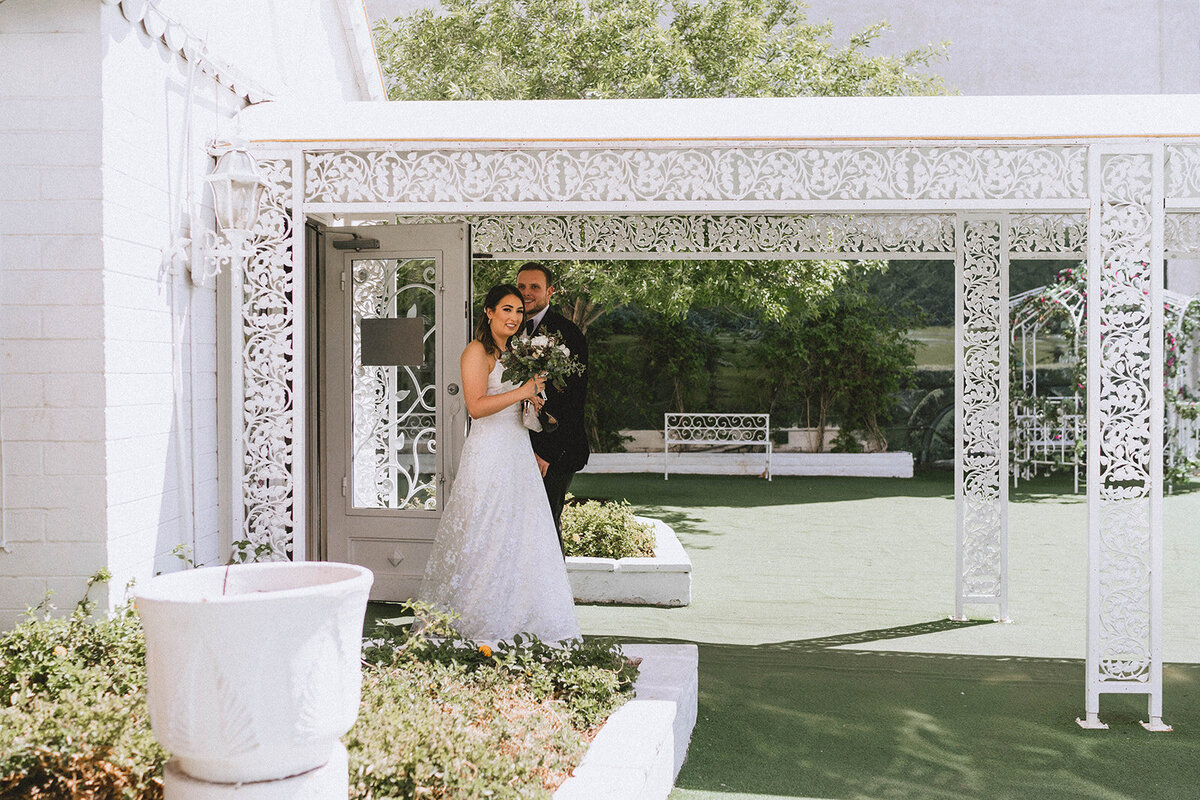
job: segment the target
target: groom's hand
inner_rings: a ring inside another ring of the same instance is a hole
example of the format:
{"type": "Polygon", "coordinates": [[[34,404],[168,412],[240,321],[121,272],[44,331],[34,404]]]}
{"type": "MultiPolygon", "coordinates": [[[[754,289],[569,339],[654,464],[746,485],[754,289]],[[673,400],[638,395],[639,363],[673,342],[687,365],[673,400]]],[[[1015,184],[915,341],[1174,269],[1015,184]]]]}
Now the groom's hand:
{"type": "Polygon", "coordinates": [[[535,458],[536,458],[540,473],[543,478],[546,476],[549,466],[549,462],[545,460],[539,456],[535,453],[535,458]]]}

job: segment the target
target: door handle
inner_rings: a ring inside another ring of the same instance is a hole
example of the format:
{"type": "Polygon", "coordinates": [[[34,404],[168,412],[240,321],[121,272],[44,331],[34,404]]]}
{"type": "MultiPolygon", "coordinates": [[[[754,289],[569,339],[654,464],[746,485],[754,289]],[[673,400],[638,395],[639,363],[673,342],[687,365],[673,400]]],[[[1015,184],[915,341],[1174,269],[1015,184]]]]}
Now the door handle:
{"type": "Polygon", "coordinates": [[[454,383],[450,383],[447,387],[447,393],[452,396],[457,395],[460,390],[459,386],[454,383]]]}

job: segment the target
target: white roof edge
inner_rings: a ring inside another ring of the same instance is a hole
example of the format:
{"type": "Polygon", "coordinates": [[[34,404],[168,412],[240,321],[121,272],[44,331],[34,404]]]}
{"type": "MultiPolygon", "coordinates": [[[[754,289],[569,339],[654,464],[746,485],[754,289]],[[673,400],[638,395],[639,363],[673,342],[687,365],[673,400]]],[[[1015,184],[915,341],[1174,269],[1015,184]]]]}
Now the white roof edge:
{"type": "Polygon", "coordinates": [[[242,111],[236,119],[239,136],[255,143],[302,142],[497,142],[518,143],[583,141],[668,142],[781,140],[816,141],[1002,140],[1007,139],[1066,140],[1200,137],[1200,94],[1181,95],[982,96],[739,99],[358,102],[311,105],[291,101],[260,104],[242,111]]]}

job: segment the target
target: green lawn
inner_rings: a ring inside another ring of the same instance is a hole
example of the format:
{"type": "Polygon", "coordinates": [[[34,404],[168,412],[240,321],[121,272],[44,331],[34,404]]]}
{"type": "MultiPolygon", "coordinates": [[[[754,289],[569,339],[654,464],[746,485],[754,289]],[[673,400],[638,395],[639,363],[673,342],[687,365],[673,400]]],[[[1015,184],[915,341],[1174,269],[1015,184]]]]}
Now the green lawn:
{"type": "MultiPolygon", "coordinates": [[[[908,335],[917,343],[916,356],[916,367],[933,367],[952,368],[955,363],[955,353],[954,328],[950,326],[936,326],[911,329],[908,335]]],[[[1048,366],[1058,364],[1060,360],[1055,356],[1066,348],[1066,340],[1062,335],[1038,337],[1037,348],[1037,364],[1048,366]]]]}
{"type": "Polygon", "coordinates": [[[1023,484],[1010,505],[1010,624],[951,625],[954,559],[954,502],[950,475],[930,472],[911,479],[777,478],[773,481],[708,476],[580,475],[571,488],[578,496],[623,497],[675,526],[694,564],[693,603],[683,610],[585,606],[578,610],[586,634],[696,642],[700,648],[700,718],[672,800],[751,800],[755,798],[1015,798],[1194,798],[1200,795],[1200,613],[1200,545],[1192,522],[1200,513],[1200,491],[1178,492],[1164,500],[1166,570],[1164,580],[1165,719],[1176,727],[1173,734],[1149,734],[1135,723],[1147,715],[1143,696],[1105,697],[1101,712],[1111,731],[1081,731],[1073,721],[1083,710],[1086,609],[1086,502],[1060,477],[1023,484]]]}

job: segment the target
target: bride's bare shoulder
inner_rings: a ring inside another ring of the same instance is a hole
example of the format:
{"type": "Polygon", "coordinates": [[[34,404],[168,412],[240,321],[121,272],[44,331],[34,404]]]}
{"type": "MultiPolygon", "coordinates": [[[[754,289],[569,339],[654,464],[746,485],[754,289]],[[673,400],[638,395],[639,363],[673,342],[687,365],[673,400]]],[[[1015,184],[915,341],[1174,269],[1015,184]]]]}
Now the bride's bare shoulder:
{"type": "Polygon", "coordinates": [[[469,369],[483,372],[485,376],[492,368],[494,360],[486,351],[482,343],[476,340],[469,343],[461,355],[461,366],[464,372],[469,369]]]}

